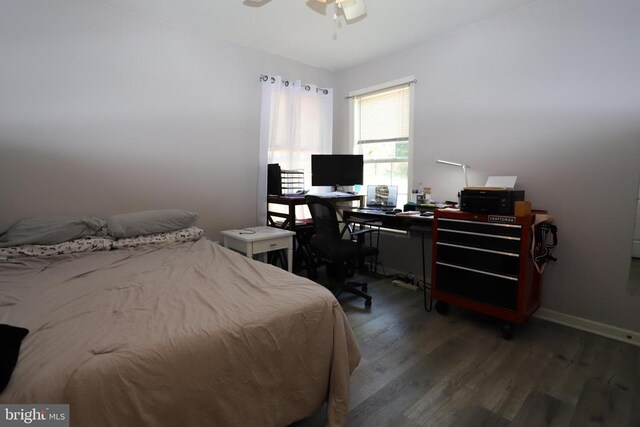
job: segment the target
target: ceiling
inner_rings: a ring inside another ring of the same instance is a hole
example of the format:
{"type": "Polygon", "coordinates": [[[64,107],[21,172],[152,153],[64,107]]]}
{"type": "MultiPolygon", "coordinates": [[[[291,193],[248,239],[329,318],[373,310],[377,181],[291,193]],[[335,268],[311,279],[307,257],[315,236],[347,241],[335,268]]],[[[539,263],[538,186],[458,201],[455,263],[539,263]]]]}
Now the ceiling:
{"type": "Polygon", "coordinates": [[[314,0],[266,0],[258,7],[254,2],[239,0],[92,0],[132,13],[163,21],[185,30],[194,31],[295,60],[307,64],[334,71],[356,65],[450,31],[456,30],[496,15],[505,13],[538,0],[366,0],[367,14],[363,19],[347,24],[342,16],[335,22],[332,18],[333,7],[325,8],[323,4],[314,0]]]}

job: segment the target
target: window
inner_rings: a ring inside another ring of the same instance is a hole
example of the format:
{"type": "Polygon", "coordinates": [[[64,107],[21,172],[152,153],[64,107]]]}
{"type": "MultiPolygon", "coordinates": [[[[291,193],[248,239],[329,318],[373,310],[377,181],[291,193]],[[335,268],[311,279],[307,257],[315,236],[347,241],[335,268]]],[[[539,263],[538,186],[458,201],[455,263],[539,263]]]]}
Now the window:
{"type": "Polygon", "coordinates": [[[407,203],[410,183],[409,178],[410,142],[410,83],[405,84],[354,96],[354,153],[364,155],[364,186],[385,184],[398,186],[398,208],[407,203]]]}

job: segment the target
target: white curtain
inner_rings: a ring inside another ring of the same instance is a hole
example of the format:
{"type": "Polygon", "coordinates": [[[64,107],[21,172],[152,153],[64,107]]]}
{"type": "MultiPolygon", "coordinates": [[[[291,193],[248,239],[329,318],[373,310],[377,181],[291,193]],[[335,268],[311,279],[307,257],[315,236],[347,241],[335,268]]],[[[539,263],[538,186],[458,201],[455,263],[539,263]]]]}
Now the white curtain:
{"type": "Polygon", "coordinates": [[[279,163],[282,169],[302,169],[305,174],[305,189],[311,188],[311,154],[331,154],[332,147],[333,93],[332,89],[320,89],[311,84],[302,84],[300,80],[292,82],[282,80],[281,76],[264,76],[262,83],[262,97],[261,116],[258,197],[258,224],[266,224],[267,198],[267,163],[279,163]]]}

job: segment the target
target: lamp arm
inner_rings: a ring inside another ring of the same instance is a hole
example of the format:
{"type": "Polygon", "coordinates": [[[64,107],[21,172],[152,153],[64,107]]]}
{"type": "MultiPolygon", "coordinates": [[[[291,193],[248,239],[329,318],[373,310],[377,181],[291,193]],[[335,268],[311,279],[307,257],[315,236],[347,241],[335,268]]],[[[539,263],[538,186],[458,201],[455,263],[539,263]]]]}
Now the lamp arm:
{"type": "Polygon", "coordinates": [[[468,181],[467,170],[467,166],[463,164],[462,167],[464,175],[465,181],[465,187],[467,187],[469,186],[468,181]]]}

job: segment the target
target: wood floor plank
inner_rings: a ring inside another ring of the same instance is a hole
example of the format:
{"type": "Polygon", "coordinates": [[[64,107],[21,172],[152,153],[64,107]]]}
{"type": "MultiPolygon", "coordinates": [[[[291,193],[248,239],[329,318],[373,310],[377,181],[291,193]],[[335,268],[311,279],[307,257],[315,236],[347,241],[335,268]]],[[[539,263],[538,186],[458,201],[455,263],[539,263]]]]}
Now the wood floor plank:
{"type": "Polygon", "coordinates": [[[539,380],[535,387],[536,390],[554,397],[575,406],[579,398],[580,394],[589,375],[589,369],[594,345],[601,345],[599,341],[590,340],[585,334],[580,334],[571,339],[573,345],[569,352],[554,352],[554,356],[550,358],[545,368],[540,375],[539,380]]]}
{"type": "Polygon", "coordinates": [[[528,395],[526,400],[512,422],[513,427],[541,426],[560,427],[569,425],[575,408],[569,404],[544,393],[537,392],[533,392],[528,395]]]}
{"type": "MultiPolygon", "coordinates": [[[[451,322],[431,316],[426,318],[425,322],[429,322],[428,327],[420,323],[415,330],[415,334],[408,335],[406,339],[398,342],[391,348],[383,347],[384,351],[373,351],[373,359],[364,364],[362,369],[358,368],[352,378],[350,399],[353,407],[355,407],[422,360],[425,356],[448,340],[463,334],[469,329],[469,325],[458,326],[451,322]]],[[[368,357],[368,353],[363,353],[363,357],[368,357]]]]}
{"type": "MultiPolygon", "coordinates": [[[[631,408],[632,398],[631,391],[623,389],[619,387],[602,381],[597,379],[589,379],[586,382],[570,424],[571,427],[578,427],[595,425],[618,426],[625,426],[630,425],[632,406],[631,408]]],[[[634,410],[638,411],[638,406],[634,410]]]]}
{"type": "MultiPolygon", "coordinates": [[[[450,339],[430,353],[416,364],[356,407],[350,413],[349,426],[358,426],[385,425],[391,420],[403,413],[405,409],[409,407],[442,380],[447,373],[465,360],[473,349],[481,345],[482,337],[475,336],[468,339],[450,339]]],[[[421,420],[409,416],[405,413],[412,420],[421,424],[421,420]]]]}
{"type": "Polygon", "coordinates": [[[521,346],[513,341],[514,347],[510,353],[490,375],[483,378],[481,382],[474,385],[476,390],[476,400],[480,406],[507,419],[512,420],[517,414],[531,392],[548,361],[552,356],[551,352],[537,351],[533,348],[521,346]]]}
{"type": "MultiPolygon", "coordinates": [[[[630,426],[640,426],[640,410],[636,409],[640,407],[640,387],[636,387],[632,395],[631,403],[632,407],[631,413],[630,426]]],[[[640,366],[639,371],[640,373],[640,366]]]]}
{"type": "Polygon", "coordinates": [[[364,308],[364,300],[360,297],[343,294],[339,297],[343,309],[349,318],[352,328],[357,328],[377,317],[386,313],[398,313],[405,307],[414,305],[420,294],[408,290],[389,285],[386,278],[374,276],[364,279],[369,283],[368,292],[372,297],[372,305],[368,308],[364,308]],[[381,303],[377,303],[380,299],[381,303]]]}
{"type": "MultiPolygon", "coordinates": [[[[618,341],[609,340],[603,341],[603,345],[599,347],[590,370],[590,378],[597,379],[626,391],[634,392],[640,385],[640,370],[637,362],[640,355],[640,348],[632,346],[618,341]]],[[[593,337],[602,340],[604,339],[600,337],[593,337]]]]}
{"type": "Polygon", "coordinates": [[[448,425],[452,427],[472,427],[476,426],[489,427],[505,427],[510,425],[510,421],[491,411],[481,406],[466,406],[452,415],[450,418],[450,422],[448,425]]]}
{"type": "Polygon", "coordinates": [[[467,407],[476,405],[478,393],[476,384],[491,376],[504,361],[510,358],[513,348],[510,343],[496,336],[483,333],[483,338],[471,351],[444,376],[440,382],[426,393],[404,412],[408,418],[425,425],[448,425],[453,422],[455,414],[467,407]],[[487,358],[486,353],[491,353],[492,357],[487,358]]]}

